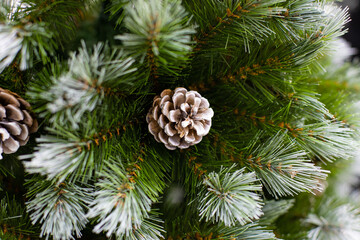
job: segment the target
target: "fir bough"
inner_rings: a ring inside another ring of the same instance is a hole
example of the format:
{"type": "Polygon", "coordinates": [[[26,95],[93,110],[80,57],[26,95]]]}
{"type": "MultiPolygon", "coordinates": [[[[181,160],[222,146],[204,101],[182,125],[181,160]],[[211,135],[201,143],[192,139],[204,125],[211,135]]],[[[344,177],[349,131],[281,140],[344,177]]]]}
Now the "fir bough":
{"type": "MultiPolygon", "coordinates": [[[[5,210],[0,211],[1,238],[14,236],[5,232],[3,223],[11,225],[17,235],[24,233],[31,221],[37,228],[33,231],[44,238],[59,240],[83,238],[126,239],[136,240],[185,239],[276,239],[276,235],[288,239],[296,239],[293,231],[298,230],[304,239],[343,239],[357,236],[357,210],[343,205],[304,206],[299,214],[296,208],[310,198],[316,199],[326,187],[325,181],[337,162],[351,158],[357,145],[358,120],[350,108],[344,108],[356,94],[335,94],[338,88],[356,93],[357,74],[349,86],[335,83],[348,81],[347,73],[355,67],[349,66],[327,75],[322,74],[327,64],[323,58],[332,47],[331,43],[346,32],[344,26],[349,20],[347,9],[338,7],[329,0],[241,0],[229,1],[207,0],[120,0],[104,1],[101,8],[98,1],[26,0],[16,2],[7,0],[0,3],[0,82],[27,95],[41,121],[40,135],[21,155],[28,183],[26,189],[12,190],[16,196],[14,203],[26,207],[30,218],[21,210],[25,224],[8,221],[10,198],[1,201],[5,210]],[[214,112],[210,131],[198,144],[186,150],[168,151],[163,145],[156,142],[148,131],[146,116],[154,97],[166,89],[181,87],[197,91],[208,100],[214,112]],[[291,231],[277,224],[287,212],[297,214],[291,231]],[[98,42],[99,26],[113,28],[114,33],[105,36],[107,43],[98,42]],[[338,226],[343,217],[350,227],[345,231],[328,231],[329,224],[338,226]],[[287,197],[297,197],[297,201],[283,200],[287,197]],[[85,32],[85,40],[79,40],[85,32]],[[297,195],[306,192],[313,195],[297,195]],[[79,49],[69,53],[68,49],[79,49]]],[[[12,188],[10,177],[24,178],[23,169],[6,168],[0,164],[1,195],[12,188]]]]}

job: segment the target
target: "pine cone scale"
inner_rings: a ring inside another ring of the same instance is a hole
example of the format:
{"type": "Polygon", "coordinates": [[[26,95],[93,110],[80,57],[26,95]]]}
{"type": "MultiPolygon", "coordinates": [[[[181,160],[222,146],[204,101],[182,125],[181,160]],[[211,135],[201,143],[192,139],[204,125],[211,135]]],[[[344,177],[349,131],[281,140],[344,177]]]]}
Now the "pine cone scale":
{"type": "Polygon", "coordinates": [[[158,123],[161,128],[164,129],[166,125],[167,125],[169,121],[165,115],[161,114],[158,120],[158,123]]]}
{"type": "Polygon", "coordinates": [[[201,100],[201,102],[199,107],[202,108],[206,109],[210,107],[210,105],[207,99],[206,99],[202,97],[201,100]]]}
{"type": "Polygon", "coordinates": [[[210,108],[206,110],[201,112],[201,111],[197,114],[196,115],[195,117],[194,115],[194,120],[200,120],[198,121],[204,120],[211,121],[211,117],[212,118],[214,114],[212,109],[210,108]]]}
{"type": "Polygon", "coordinates": [[[195,136],[192,130],[191,132],[190,130],[189,134],[185,135],[185,141],[190,142],[194,142],[195,140],[195,136]]]}
{"type": "Polygon", "coordinates": [[[19,101],[22,106],[24,106],[25,109],[30,109],[31,107],[31,106],[28,102],[23,99],[19,97],[17,100],[19,101]]]}
{"type": "Polygon", "coordinates": [[[5,106],[9,104],[12,104],[16,106],[16,107],[20,107],[20,102],[13,96],[5,92],[2,91],[6,91],[4,89],[0,88],[0,98],[2,102],[1,102],[3,106],[5,106]]]}
{"type": "Polygon", "coordinates": [[[169,95],[165,95],[167,96],[162,97],[159,106],[160,104],[161,109],[163,107],[165,103],[170,101],[171,99],[169,95]]]}
{"type": "Polygon", "coordinates": [[[179,135],[177,134],[175,135],[174,135],[170,137],[169,138],[169,144],[176,147],[177,146],[181,145],[180,144],[181,139],[179,135]]]}
{"type": "Polygon", "coordinates": [[[4,141],[2,145],[3,151],[6,154],[10,154],[16,152],[20,146],[19,142],[15,140],[11,137],[10,137],[4,141]]]}
{"type": "Polygon", "coordinates": [[[1,120],[6,117],[6,109],[2,106],[0,104],[0,120],[1,120]]]}
{"type": "MultiPolygon", "coordinates": [[[[33,133],[37,131],[38,129],[38,121],[36,119],[32,118],[31,119],[31,123],[32,121],[31,127],[29,129],[29,133],[33,133]]],[[[28,124],[27,126],[29,126],[28,124]]]]}
{"type": "Polygon", "coordinates": [[[153,110],[153,111],[152,115],[155,120],[157,121],[158,120],[161,113],[160,111],[160,107],[159,106],[155,106],[153,110]]]}
{"type": "Polygon", "coordinates": [[[19,124],[19,125],[21,129],[21,133],[17,136],[15,137],[19,140],[23,140],[22,141],[26,140],[29,134],[29,132],[27,126],[23,124],[19,124]]]}
{"type": "Polygon", "coordinates": [[[157,122],[155,121],[151,121],[149,125],[147,126],[149,126],[149,130],[152,135],[156,135],[157,137],[157,135],[161,130],[161,129],[157,122]]]}
{"type": "Polygon", "coordinates": [[[21,129],[18,123],[16,122],[8,122],[2,121],[1,123],[0,121],[0,125],[1,125],[12,135],[19,135],[21,133],[21,129]]]}
{"type": "Polygon", "coordinates": [[[158,136],[161,142],[165,144],[168,144],[168,135],[166,135],[164,131],[160,131],[158,134],[158,136]]]}
{"type": "MultiPolygon", "coordinates": [[[[24,118],[23,122],[29,127],[31,127],[33,124],[34,123],[33,119],[29,113],[25,110],[23,110],[24,118]]],[[[31,130],[30,132],[32,133],[31,130]]]]}
{"type": "Polygon", "coordinates": [[[180,107],[181,104],[185,103],[186,99],[185,95],[183,93],[179,92],[178,92],[176,93],[175,93],[172,99],[173,100],[174,106],[176,109],[180,107]]]}
{"type": "Polygon", "coordinates": [[[6,106],[5,107],[7,115],[7,118],[15,121],[22,121],[24,119],[24,115],[20,109],[15,106],[11,104],[10,104],[6,106]]]}
{"type": "Polygon", "coordinates": [[[171,97],[168,95],[172,95],[172,90],[168,89],[166,89],[163,91],[162,92],[160,95],[161,98],[163,98],[167,96],[171,97]]]}
{"type": "Polygon", "coordinates": [[[175,136],[173,135],[177,134],[177,130],[175,128],[173,123],[169,122],[170,123],[166,124],[164,129],[165,133],[169,136],[175,136]]]}
{"type": "Polygon", "coordinates": [[[180,109],[175,109],[177,110],[171,110],[169,113],[168,117],[171,122],[178,123],[180,121],[181,117],[181,113],[180,109]]]}
{"type": "Polygon", "coordinates": [[[0,128],[0,132],[1,140],[4,141],[10,137],[10,135],[6,129],[2,128],[0,128]]]}
{"type": "Polygon", "coordinates": [[[154,98],[153,105],[154,108],[155,106],[160,105],[159,102],[160,104],[161,98],[157,96],[154,98]]]}
{"type": "Polygon", "coordinates": [[[180,109],[184,112],[182,113],[188,113],[189,114],[191,110],[191,108],[189,104],[187,103],[183,103],[180,105],[180,109]]]}
{"type": "Polygon", "coordinates": [[[167,117],[168,116],[170,111],[175,109],[174,108],[174,107],[172,102],[166,102],[163,106],[162,110],[162,114],[167,117]]]}

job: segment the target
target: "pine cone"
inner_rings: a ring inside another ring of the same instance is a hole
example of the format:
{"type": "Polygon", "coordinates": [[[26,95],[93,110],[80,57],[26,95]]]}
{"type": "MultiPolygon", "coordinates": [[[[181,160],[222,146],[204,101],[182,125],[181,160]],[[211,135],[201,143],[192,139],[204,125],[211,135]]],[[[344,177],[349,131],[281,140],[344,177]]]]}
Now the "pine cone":
{"type": "Polygon", "coordinates": [[[177,147],[183,149],[187,148],[200,142],[203,136],[207,135],[211,126],[211,119],[214,114],[213,110],[209,106],[208,100],[204,98],[196,91],[188,91],[184,88],[179,87],[173,91],[169,89],[164,90],[161,95],[154,98],[153,105],[146,117],[150,133],[155,137],[156,141],[164,143],[167,148],[174,151],[177,147]]]}
{"type": "Polygon", "coordinates": [[[25,145],[29,139],[29,133],[37,132],[38,125],[37,120],[32,117],[30,111],[30,104],[23,99],[17,94],[5,89],[0,88],[0,159],[2,159],[2,153],[9,154],[13,153],[17,151],[19,147],[25,145]]]}

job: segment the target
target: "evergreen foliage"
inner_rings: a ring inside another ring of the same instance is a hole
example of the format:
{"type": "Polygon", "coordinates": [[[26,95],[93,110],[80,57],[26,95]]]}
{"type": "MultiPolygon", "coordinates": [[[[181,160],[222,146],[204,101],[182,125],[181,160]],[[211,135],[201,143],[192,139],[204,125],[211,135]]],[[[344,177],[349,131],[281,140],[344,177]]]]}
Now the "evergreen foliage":
{"type": "Polygon", "coordinates": [[[309,214],[305,222],[312,225],[312,229],[308,232],[308,237],[310,240],[341,239],[341,238],[348,239],[356,239],[360,236],[359,221],[360,221],[359,214],[359,209],[358,209],[350,204],[341,204],[330,198],[321,204],[314,212],[309,214]]]}
{"type": "Polygon", "coordinates": [[[33,224],[38,222],[42,225],[41,230],[40,237],[45,236],[53,235],[53,238],[58,239],[69,239],[73,236],[81,237],[81,231],[88,221],[85,214],[84,207],[85,204],[89,204],[91,200],[90,189],[79,187],[75,185],[66,183],[57,184],[44,180],[39,182],[33,183],[29,190],[29,195],[31,199],[27,206],[28,211],[31,212],[30,217],[33,224]]]}
{"type": "Polygon", "coordinates": [[[33,234],[37,231],[36,227],[31,225],[30,220],[25,208],[23,206],[19,205],[17,201],[14,197],[4,196],[0,202],[0,222],[2,227],[0,231],[2,234],[9,233],[6,238],[13,239],[17,239],[16,234],[23,235],[30,235],[35,237],[37,236],[33,234]]]}
{"type": "Polygon", "coordinates": [[[132,240],[189,239],[265,240],[286,239],[358,239],[360,235],[359,206],[340,197],[327,181],[336,176],[345,162],[354,158],[359,136],[359,114],[354,105],[358,98],[360,74],[357,63],[348,62],[338,66],[329,55],[339,37],[346,33],[345,25],[350,20],[347,8],[342,9],[329,0],[88,0],[5,0],[0,3],[0,85],[20,94],[29,101],[41,124],[39,131],[18,153],[4,156],[0,163],[0,239],[128,239],[132,240]],[[155,141],[147,129],[146,116],[154,97],[164,90],[178,87],[196,90],[210,102],[214,115],[210,133],[198,144],[187,149],[170,151],[155,141]]]}
{"type": "Polygon", "coordinates": [[[249,185],[252,183],[256,182],[255,173],[251,173],[243,174],[245,168],[235,171],[234,173],[230,173],[231,168],[227,169],[221,169],[219,173],[211,172],[204,180],[203,184],[205,187],[199,195],[199,207],[198,207],[200,218],[204,218],[208,221],[211,220],[214,222],[222,222],[227,226],[231,226],[238,222],[243,225],[253,219],[257,219],[262,213],[261,211],[260,198],[254,191],[261,191],[261,185],[249,185]]]}
{"type": "Polygon", "coordinates": [[[196,33],[189,25],[188,14],[182,6],[180,1],[153,1],[137,0],[128,5],[126,9],[126,16],[124,20],[124,26],[129,32],[114,38],[122,41],[123,48],[130,52],[135,57],[139,58],[140,64],[147,60],[147,66],[153,74],[160,74],[163,72],[177,74],[173,71],[180,68],[187,59],[192,47],[190,46],[191,42],[191,34],[196,33]]]}

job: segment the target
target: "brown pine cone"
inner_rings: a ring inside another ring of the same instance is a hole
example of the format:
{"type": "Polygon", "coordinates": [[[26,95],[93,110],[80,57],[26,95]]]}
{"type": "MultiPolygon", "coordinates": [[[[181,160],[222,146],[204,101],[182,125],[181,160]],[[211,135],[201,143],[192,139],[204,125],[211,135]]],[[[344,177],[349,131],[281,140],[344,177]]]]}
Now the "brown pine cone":
{"type": "Polygon", "coordinates": [[[2,159],[1,153],[9,154],[13,153],[17,151],[19,147],[25,145],[29,139],[29,133],[37,132],[38,125],[37,120],[33,118],[30,112],[30,104],[23,99],[17,94],[5,89],[0,88],[0,159],[2,159]]]}
{"type": "Polygon", "coordinates": [[[188,91],[184,88],[179,87],[173,91],[169,89],[164,90],[160,95],[155,97],[153,103],[146,118],[150,133],[155,137],[156,141],[164,143],[167,148],[174,151],[177,148],[185,149],[200,142],[203,136],[207,135],[211,126],[211,118],[213,117],[214,113],[209,104],[208,100],[204,98],[196,91],[188,91]]]}

